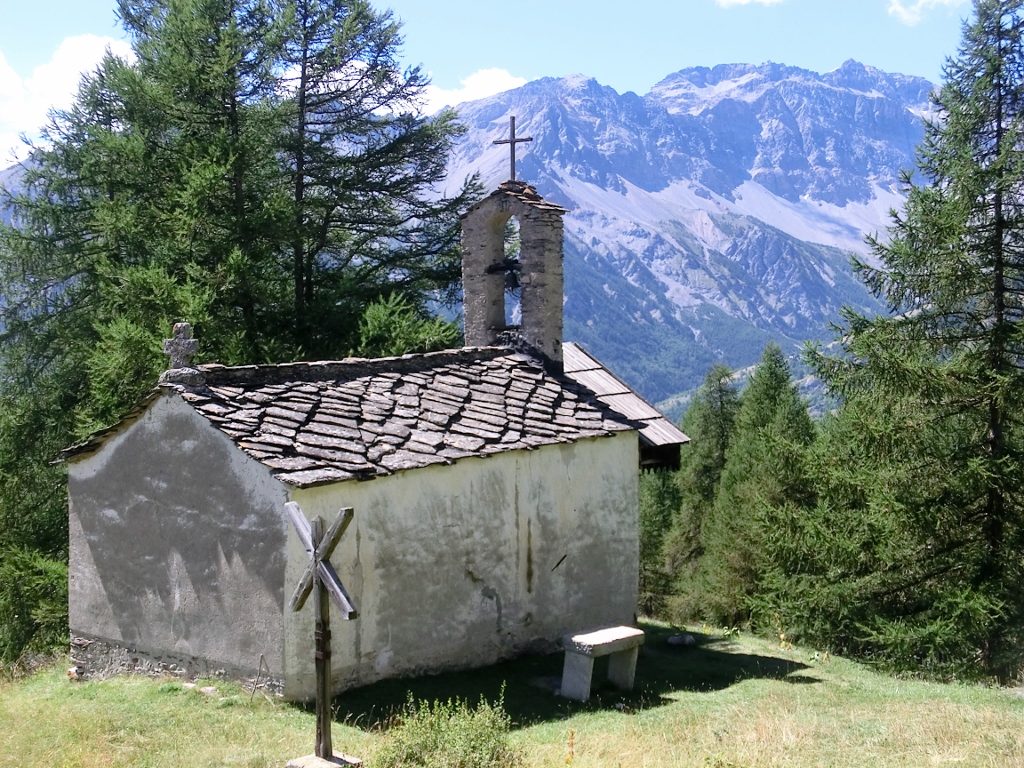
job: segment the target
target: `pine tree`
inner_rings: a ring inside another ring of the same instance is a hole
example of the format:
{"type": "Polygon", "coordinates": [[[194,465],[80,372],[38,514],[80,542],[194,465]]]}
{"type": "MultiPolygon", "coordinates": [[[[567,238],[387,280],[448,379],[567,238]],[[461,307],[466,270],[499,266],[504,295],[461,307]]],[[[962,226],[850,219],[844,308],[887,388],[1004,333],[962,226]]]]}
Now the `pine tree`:
{"type": "Polygon", "coordinates": [[[702,521],[701,536],[705,550],[693,582],[696,593],[690,597],[709,620],[728,625],[746,621],[750,618],[751,597],[756,593],[763,568],[764,531],[760,523],[764,509],[790,503],[805,504],[812,493],[803,465],[805,451],[814,439],[814,426],[792,380],[789,367],[778,345],[769,342],[744,392],[713,507],[702,521]]]}
{"type": "Polygon", "coordinates": [[[894,217],[888,240],[871,242],[881,266],[857,265],[869,287],[888,302],[893,315],[869,319],[850,313],[842,340],[844,357],[817,356],[816,365],[830,388],[845,400],[844,409],[870,417],[859,422],[844,421],[863,444],[866,434],[878,434],[888,460],[873,481],[845,470],[849,498],[833,498],[837,515],[858,516],[865,555],[848,573],[831,575],[855,581],[866,624],[844,642],[903,666],[958,671],[968,668],[1005,677],[1020,663],[1024,637],[1024,604],[1019,598],[1024,522],[1021,491],[1024,337],[1024,177],[1024,29],[1021,0],[977,0],[958,54],[946,63],[944,85],[936,96],[937,119],[927,124],[914,179],[906,178],[908,198],[902,212],[894,217]],[[887,532],[883,541],[864,534],[871,526],[887,532]]]}

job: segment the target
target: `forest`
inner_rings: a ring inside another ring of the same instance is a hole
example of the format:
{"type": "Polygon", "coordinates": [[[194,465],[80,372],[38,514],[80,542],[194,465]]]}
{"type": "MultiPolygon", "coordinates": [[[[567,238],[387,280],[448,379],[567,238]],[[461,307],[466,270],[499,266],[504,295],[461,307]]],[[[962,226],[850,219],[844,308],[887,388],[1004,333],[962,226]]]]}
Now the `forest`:
{"type": "MultiPolygon", "coordinates": [[[[173,322],[188,317],[200,340],[199,360],[238,364],[425,351],[458,344],[458,327],[431,314],[437,304],[455,306],[459,293],[458,214],[482,193],[471,177],[452,198],[434,193],[461,128],[453,111],[425,118],[416,109],[428,80],[400,63],[399,24],[362,0],[119,0],[119,15],[137,55],[132,63],[110,56],[82,82],[73,107],[53,114],[16,190],[0,190],[0,204],[13,214],[0,239],[0,664],[63,647],[67,639],[67,498],[59,451],[118,418],[153,384],[163,367],[161,344],[173,322]]],[[[949,61],[914,167],[903,178],[906,201],[886,236],[871,242],[874,259],[854,262],[857,274],[890,311],[873,317],[845,310],[831,343],[807,347],[803,359],[826,388],[829,410],[813,420],[792,379],[789,360],[771,344],[741,392],[732,371],[715,365],[691,401],[681,426],[691,438],[678,471],[641,475],[640,611],[666,620],[740,627],[927,677],[1012,680],[1024,661],[1024,607],[1016,589],[1024,573],[1022,508],[1024,309],[1024,0],[976,0],[959,51],[949,61]]]]}
{"type": "Polygon", "coordinates": [[[0,228],[0,538],[0,662],[64,645],[67,639],[67,505],[65,471],[54,461],[64,448],[117,419],[152,386],[167,363],[161,347],[173,323],[188,319],[200,340],[198,361],[247,364],[394,354],[455,346],[458,326],[433,316],[427,306],[454,302],[460,278],[457,217],[480,193],[472,178],[452,197],[437,196],[431,186],[444,177],[446,157],[461,131],[451,111],[426,119],[416,110],[428,80],[418,69],[401,66],[399,24],[360,0],[122,0],[117,9],[136,56],[132,63],[110,55],[82,81],[72,108],[53,113],[15,188],[0,191],[0,208],[11,211],[11,223],[0,228]]]}
{"type": "Polygon", "coordinates": [[[642,481],[641,609],[677,621],[705,621],[724,626],[749,626],[765,634],[868,660],[894,670],[943,678],[1014,679],[1024,658],[1024,616],[1018,588],[1022,575],[1022,357],[1024,337],[1024,147],[1021,142],[1024,89],[1021,2],[978,0],[957,55],[949,59],[914,170],[905,174],[906,205],[893,218],[888,237],[870,242],[877,263],[855,262],[856,273],[890,311],[874,318],[846,311],[832,344],[807,348],[803,357],[826,387],[835,407],[816,423],[800,399],[781,349],[770,344],[741,394],[730,370],[720,366],[710,370],[681,423],[692,441],[677,475],[646,475],[642,481]]]}

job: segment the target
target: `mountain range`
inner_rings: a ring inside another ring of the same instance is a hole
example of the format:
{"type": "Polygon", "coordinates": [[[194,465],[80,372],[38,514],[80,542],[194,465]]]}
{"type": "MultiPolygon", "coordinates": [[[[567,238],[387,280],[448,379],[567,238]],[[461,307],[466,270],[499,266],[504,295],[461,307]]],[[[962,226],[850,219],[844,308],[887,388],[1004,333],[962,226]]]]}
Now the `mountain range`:
{"type": "MultiPolygon", "coordinates": [[[[696,387],[715,361],[740,369],[755,363],[768,339],[775,339],[795,360],[804,341],[833,338],[829,326],[844,303],[869,314],[885,310],[853,276],[849,264],[851,252],[870,259],[864,234],[885,234],[890,209],[901,207],[900,172],[913,166],[915,146],[923,136],[922,120],[930,117],[932,82],[849,62],[825,74],[773,63],[687,68],[666,77],[643,96],[619,92],[583,75],[539,79],[507,92],[456,106],[466,132],[450,157],[448,178],[453,187],[475,172],[490,190],[509,176],[507,147],[491,143],[508,135],[509,116],[516,116],[518,133],[533,140],[518,147],[517,174],[546,198],[565,206],[565,339],[581,343],[649,399],[678,416],[671,399],[696,387]]],[[[17,185],[16,168],[0,172],[0,182],[17,185]]]]}
{"type": "Polygon", "coordinates": [[[885,235],[890,209],[901,207],[900,172],[913,167],[914,152],[932,107],[929,97],[935,86],[925,79],[884,72],[851,60],[825,75],[774,63],[688,68],[667,76],[646,94],[620,93],[585,76],[537,79],[511,91],[455,106],[467,131],[450,160],[449,179],[454,183],[476,171],[489,189],[509,177],[508,148],[491,143],[508,135],[509,116],[517,117],[517,134],[534,140],[518,147],[517,177],[570,210],[565,219],[565,339],[580,342],[651,400],[660,401],[696,386],[716,360],[739,369],[756,361],[769,338],[795,356],[804,341],[833,338],[829,326],[844,303],[871,314],[885,309],[851,274],[850,254],[871,258],[865,234],[885,235]]]}

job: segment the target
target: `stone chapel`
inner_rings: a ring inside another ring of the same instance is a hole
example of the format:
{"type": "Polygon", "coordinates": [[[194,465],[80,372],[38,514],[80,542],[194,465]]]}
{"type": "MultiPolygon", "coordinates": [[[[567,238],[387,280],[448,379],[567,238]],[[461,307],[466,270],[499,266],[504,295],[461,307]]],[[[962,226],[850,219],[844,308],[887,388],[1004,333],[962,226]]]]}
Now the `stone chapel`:
{"type": "Polygon", "coordinates": [[[397,357],[253,366],[189,365],[188,329],[181,327],[171,371],[125,419],[67,450],[70,525],[69,616],[76,652],[98,660],[105,654],[169,664],[198,673],[269,674],[292,700],[312,697],[311,611],[288,612],[287,599],[309,559],[284,513],[285,502],[296,502],[306,515],[333,519],[341,507],[354,508],[354,518],[331,559],[359,612],[355,620],[331,622],[335,691],[389,677],[489,664],[527,650],[549,649],[565,633],[634,621],[638,586],[638,469],[677,465],[685,435],[582,348],[563,341],[562,207],[546,201],[524,182],[508,181],[463,215],[465,348],[397,357]],[[521,325],[506,326],[504,285],[509,270],[515,270],[521,289],[521,325]],[[502,230],[512,215],[520,224],[521,250],[517,265],[504,258],[502,230]]]}

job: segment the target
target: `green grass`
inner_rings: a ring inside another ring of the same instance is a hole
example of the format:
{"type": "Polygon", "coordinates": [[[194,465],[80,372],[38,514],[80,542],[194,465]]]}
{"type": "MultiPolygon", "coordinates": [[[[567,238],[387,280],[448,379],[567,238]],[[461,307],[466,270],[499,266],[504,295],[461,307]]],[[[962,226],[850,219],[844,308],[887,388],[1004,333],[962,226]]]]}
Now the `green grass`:
{"type": "MultiPolygon", "coordinates": [[[[586,768],[689,766],[708,768],[779,766],[1024,766],[1024,699],[1017,690],[897,679],[843,659],[826,659],[808,648],[785,649],[745,634],[726,638],[719,632],[696,633],[693,647],[672,647],[665,642],[674,629],[647,624],[648,639],[638,662],[636,691],[625,695],[600,687],[586,706],[560,699],[551,694],[560,674],[561,655],[529,658],[468,672],[382,683],[346,693],[336,700],[339,722],[334,735],[335,747],[370,760],[380,746],[390,716],[412,695],[418,699],[497,700],[505,683],[504,703],[513,723],[512,742],[523,750],[528,765],[586,768]]],[[[289,758],[310,752],[314,730],[313,713],[257,695],[252,703],[241,688],[218,681],[216,697],[185,689],[178,682],[126,677],[102,682],[71,683],[59,666],[19,681],[0,683],[0,766],[233,766],[282,768],[289,758]]]]}

